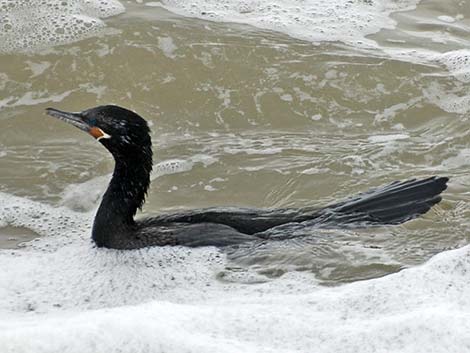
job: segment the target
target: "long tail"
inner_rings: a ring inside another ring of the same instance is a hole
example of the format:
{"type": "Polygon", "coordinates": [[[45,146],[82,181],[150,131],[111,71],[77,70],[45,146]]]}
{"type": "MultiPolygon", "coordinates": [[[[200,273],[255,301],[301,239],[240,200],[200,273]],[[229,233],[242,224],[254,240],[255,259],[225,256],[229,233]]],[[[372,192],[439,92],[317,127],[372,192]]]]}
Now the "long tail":
{"type": "MultiPolygon", "coordinates": [[[[397,182],[371,190],[342,202],[330,205],[320,209],[305,208],[299,209],[258,209],[217,207],[205,209],[183,211],[171,214],[163,214],[153,219],[153,222],[159,225],[171,223],[187,223],[191,224],[204,223],[213,223],[228,226],[241,234],[250,235],[260,238],[282,237],[291,235],[298,229],[302,229],[306,227],[328,228],[355,227],[395,224],[402,223],[417,217],[425,213],[434,205],[441,201],[440,193],[446,189],[448,178],[444,177],[432,177],[421,180],[410,180],[403,182],[397,182]]],[[[216,244],[229,244],[221,240],[216,244]]]]}
{"type": "Polygon", "coordinates": [[[342,226],[346,225],[355,226],[399,224],[415,218],[429,211],[431,207],[441,201],[440,193],[447,188],[447,183],[449,179],[445,177],[430,177],[430,178],[419,180],[414,179],[402,182],[397,181],[385,186],[374,189],[342,202],[331,205],[316,211],[308,212],[299,215],[297,221],[311,221],[315,225],[326,227],[342,226]]]}

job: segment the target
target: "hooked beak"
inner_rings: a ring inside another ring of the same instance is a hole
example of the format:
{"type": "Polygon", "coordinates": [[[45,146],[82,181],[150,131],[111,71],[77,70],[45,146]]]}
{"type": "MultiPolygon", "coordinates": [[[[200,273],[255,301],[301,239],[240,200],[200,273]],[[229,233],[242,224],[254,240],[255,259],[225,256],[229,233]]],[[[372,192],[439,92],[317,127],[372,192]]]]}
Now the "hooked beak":
{"type": "Polygon", "coordinates": [[[79,113],[74,113],[61,111],[53,108],[47,108],[46,113],[50,116],[57,118],[70,124],[84,131],[89,132],[91,128],[91,127],[88,123],[84,121],[84,117],[79,113]]]}

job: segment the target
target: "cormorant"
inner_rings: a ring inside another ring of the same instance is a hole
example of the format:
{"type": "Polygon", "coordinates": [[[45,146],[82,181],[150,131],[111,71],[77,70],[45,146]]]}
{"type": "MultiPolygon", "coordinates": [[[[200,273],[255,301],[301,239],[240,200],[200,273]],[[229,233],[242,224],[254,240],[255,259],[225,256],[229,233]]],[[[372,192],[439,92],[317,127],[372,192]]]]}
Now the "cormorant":
{"type": "Polygon", "coordinates": [[[441,201],[440,193],[447,188],[448,177],[434,177],[418,180],[414,179],[402,182],[397,181],[356,196],[345,201],[321,208],[309,208],[261,209],[228,207],[218,207],[183,211],[171,214],[162,214],[155,217],[134,220],[137,209],[142,207],[150,182],[150,175],[152,168],[152,148],[149,128],[146,121],[136,113],[116,105],[105,105],[74,113],[48,108],[47,114],[69,123],[90,134],[102,144],[114,157],[115,167],[111,180],[96,214],[92,231],[92,238],[98,247],[121,249],[134,249],[152,246],[179,245],[191,247],[206,246],[223,247],[249,241],[266,239],[283,233],[287,236],[300,228],[307,227],[326,228],[343,227],[373,226],[403,223],[425,213],[434,205],[441,201]]]}

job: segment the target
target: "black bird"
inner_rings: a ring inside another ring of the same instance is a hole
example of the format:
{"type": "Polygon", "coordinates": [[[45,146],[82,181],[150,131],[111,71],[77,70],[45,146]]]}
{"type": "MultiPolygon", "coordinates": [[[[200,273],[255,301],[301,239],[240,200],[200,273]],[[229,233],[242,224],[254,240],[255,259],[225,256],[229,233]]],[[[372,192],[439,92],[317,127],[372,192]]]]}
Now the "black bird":
{"type": "Polygon", "coordinates": [[[115,158],[115,167],[111,181],[103,197],[95,218],[92,231],[92,238],[98,247],[121,249],[135,249],[150,246],[181,245],[190,247],[207,246],[223,247],[249,241],[292,236],[293,232],[306,227],[326,228],[343,227],[376,226],[403,223],[425,213],[434,205],[441,201],[440,193],[447,188],[448,177],[431,177],[426,179],[397,182],[374,189],[347,200],[320,209],[310,208],[260,209],[229,207],[219,207],[191,210],[170,214],[162,214],[155,217],[134,220],[137,209],[142,207],[150,182],[150,175],[152,168],[152,147],[149,128],[146,121],[136,113],[118,106],[105,105],[74,113],[48,108],[47,114],[69,123],[90,134],[102,144],[115,158]]]}

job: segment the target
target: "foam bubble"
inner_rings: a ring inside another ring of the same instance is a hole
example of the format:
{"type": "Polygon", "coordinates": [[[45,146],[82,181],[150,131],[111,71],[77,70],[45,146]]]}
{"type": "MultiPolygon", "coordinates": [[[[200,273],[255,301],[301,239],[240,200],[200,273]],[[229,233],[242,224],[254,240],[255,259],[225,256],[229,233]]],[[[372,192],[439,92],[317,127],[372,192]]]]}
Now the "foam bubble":
{"type": "Polygon", "coordinates": [[[116,0],[81,0],[69,1],[53,0],[49,1],[35,0],[28,1],[24,0],[0,0],[0,52],[28,51],[60,44],[70,43],[91,36],[101,31],[106,26],[101,19],[124,12],[124,8],[120,2],[116,0]]]}
{"type": "Polygon", "coordinates": [[[464,96],[460,97],[453,94],[447,94],[436,100],[435,103],[442,109],[447,112],[454,113],[465,114],[470,111],[470,96],[464,96]]]}
{"type": "Polygon", "coordinates": [[[360,43],[375,43],[371,40],[365,38],[366,35],[378,32],[381,28],[394,28],[395,22],[389,17],[390,13],[414,8],[419,1],[413,0],[390,1],[382,0],[375,1],[325,0],[291,0],[287,2],[283,0],[259,1],[229,0],[199,0],[190,2],[183,0],[165,0],[161,2],[166,9],[184,15],[214,21],[232,22],[248,24],[259,28],[279,31],[300,39],[312,41],[338,41],[360,43]]]}
{"type": "MultiPolygon", "coordinates": [[[[470,340],[470,247],[442,253],[423,265],[378,279],[357,282],[334,287],[320,287],[311,272],[292,272],[291,263],[286,261],[284,275],[273,278],[267,274],[231,270],[225,254],[212,247],[193,249],[178,247],[158,247],[129,251],[120,251],[95,248],[89,239],[93,213],[76,213],[64,207],[55,207],[0,192],[0,224],[31,229],[43,237],[18,250],[0,250],[0,352],[73,352],[82,353],[123,351],[156,352],[297,352],[341,353],[364,352],[460,352],[470,340]]],[[[348,240],[349,247],[344,248],[345,256],[359,261],[358,251],[370,260],[384,257],[387,262],[387,253],[379,249],[358,249],[348,240]]],[[[278,247],[280,254],[283,242],[260,243],[268,250],[270,246],[278,247]]],[[[318,238],[324,241],[323,250],[332,241],[325,232],[318,238]]],[[[243,256],[243,249],[237,249],[231,256],[243,256]]],[[[330,231],[332,237],[338,233],[330,231]]]]}
{"type": "Polygon", "coordinates": [[[194,162],[190,160],[180,159],[169,159],[171,160],[162,161],[155,165],[154,170],[150,179],[153,180],[163,175],[172,174],[189,171],[193,168],[194,162]]]}
{"type": "MultiPolygon", "coordinates": [[[[156,247],[130,251],[121,251],[95,248],[90,239],[91,224],[93,216],[92,212],[82,213],[72,211],[64,207],[55,208],[45,204],[6,194],[0,192],[0,223],[13,227],[23,227],[32,230],[41,236],[20,250],[12,250],[0,249],[0,296],[5,299],[0,302],[0,317],[7,313],[23,313],[27,312],[46,313],[61,311],[80,311],[142,303],[154,300],[168,300],[184,303],[218,297],[221,292],[232,291],[235,284],[217,281],[215,276],[223,269],[226,262],[224,254],[212,247],[197,248],[173,247],[156,247]]],[[[303,282],[302,277],[312,284],[312,274],[305,273],[286,277],[286,283],[303,282]]],[[[257,290],[271,292],[278,286],[277,292],[291,291],[292,287],[280,285],[272,287],[268,281],[265,287],[257,290]]]]}
{"type": "MultiPolygon", "coordinates": [[[[93,217],[93,213],[78,213],[62,207],[58,208],[1,193],[0,220],[11,226],[28,228],[43,236],[24,249],[16,251],[0,250],[0,294],[5,300],[0,301],[0,312],[13,311],[25,312],[30,311],[43,312],[68,308],[95,308],[144,302],[179,287],[182,281],[193,286],[203,288],[212,277],[214,269],[218,268],[223,258],[215,249],[207,248],[193,250],[179,247],[152,248],[126,252],[94,248],[90,240],[90,227],[93,217]],[[140,278],[133,282],[130,278],[140,278]]],[[[181,298],[185,297],[185,291],[181,290],[181,298]]]]}
{"type": "Polygon", "coordinates": [[[374,280],[362,281],[335,287],[318,287],[312,277],[304,273],[288,273],[277,280],[264,282],[258,275],[251,284],[214,280],[224,265],[226,258],[213,248],[187,249],[180,247],[159,247],[132,251],[118,251],[95,248],[83,238],[90,228],[83,224],[85,215],[0,193],[0,219],[12,224],[21,224],[44,232],[44,237],[31,247],[20,250],[0,250],[0,352],[75,352],[79,353],[114,352],[291,352],[347,353],[358,352],[458,352],[467,350],[470,337],[470,259],[470,246],[436,255],[425,265],[374,280]],[[71,220],[62,229],[58,228],[67,219],[71,220]]]}
{"type": "MultiPolygon", "coordinates": [[[[331,41],[339,41],[352,45],[357,48],[372,49],[377,56],[379,47],[375,41],[371,39],[369,35],[376,33],[383,29],[392,29],[396,28],[396,22],[390,16],[393,12],[405,11],[415,9],[420,0],[397,0],[389,1],[385,0],[363,1],[339,0],[283,0],[257,1],[233,0],[199,0],[190,2],[182,0],[164,0],[160,2],[164,8],[184,16],[194,17],[212,21],[247,24],[258,28],[271,30],[283,33],[295,38],[312,42],[331,41]]],[[[454,77],[464,82],[470,82],[470,51],[466,49],[456,50],[442,54],[423,47],[418,50],[405,48],[401,46],[395,48],[386,46],[379,48],[381,52],[397,59],[431,65],[438,63],[445,65],[454,77]]],[[[444,15],[437,17],[441,22],[451,23],[460,18],[444,15]]],[[[439,34],[434,31],[431,39],[448,42],[448,36],[436,39],[439,34]]],[[[326,73],[327,79],[335,75],[333,70],[326,73]]],[[[291,97],[287,95],[281,95],[281,99],[290,101],[291,97]]]]}
{"type": "Polygon", "coordinates": [[[425,89],[423,93],[428,100],[443,110],[450,113],[467,114],[470,110],[470,95],[465,95],[459,96],[453,93],[447,92],[448,91],[437,83],[433,82],[429,87],[425,89]]]}
{"type": "Polygon", "coordinates": [[[465,83],[470,82],[470,50],[466,49],[462,49],[448,52],[437,56],[436,60],[445,65],[454,77],[455,76],[459,80],[465,83]]]}
{"type": "Polygon", "coordinates": [[[216,162],[218,159],[209,155],[201,154],[197,154],[185,159],[171,159],[160,162],[156,164],[153,171],[151,177],[151,181],[161,176],[169,174],[173,174],[177,173],[186,172],[192,169],[194,165],[199,163],[206,167],[216,162]]]}

